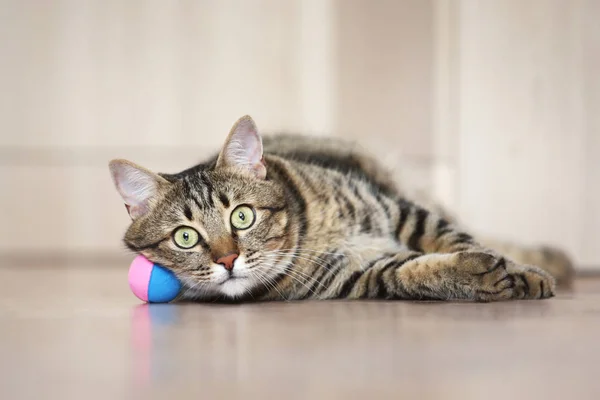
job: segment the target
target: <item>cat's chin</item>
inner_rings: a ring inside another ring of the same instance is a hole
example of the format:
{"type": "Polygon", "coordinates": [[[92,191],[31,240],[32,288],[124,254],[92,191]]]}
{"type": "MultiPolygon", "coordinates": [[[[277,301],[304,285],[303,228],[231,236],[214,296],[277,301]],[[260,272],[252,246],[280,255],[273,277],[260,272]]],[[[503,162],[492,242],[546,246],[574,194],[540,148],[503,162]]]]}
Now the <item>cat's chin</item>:
{"type": "Polygon", "coordinates": [[[251,279],[243,277],[245,278],[239,278],[229,279],[218,286],[221,293],[231,298],[237,298],[241,296],[249,291],[251,286],[251,279]]]}

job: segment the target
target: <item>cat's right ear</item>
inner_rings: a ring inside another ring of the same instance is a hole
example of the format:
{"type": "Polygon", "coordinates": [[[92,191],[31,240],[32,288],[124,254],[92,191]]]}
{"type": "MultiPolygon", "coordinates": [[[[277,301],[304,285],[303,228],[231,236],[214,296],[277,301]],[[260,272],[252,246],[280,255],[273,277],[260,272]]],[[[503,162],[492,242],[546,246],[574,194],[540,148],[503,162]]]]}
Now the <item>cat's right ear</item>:
{"type": "Polygon", "coordinates": [[[217,160],[217,167],[221,168],[225,167],[234,168],[242,172],[259,179],[265,179],[266,175],[266,169],[263,157],[263,149],[262,140],[259,134],[255,123],[251,117],[246,115],[238,120],[232,128],[227,138],[224,146],[217,160]]]}
{"type": "Polygon", "coordinates": [[[109,168],[114,184],[124,201],[130,216],[134,220],[144,215],[150,210],[151,206],[159,193],[170,185],[168,181],[160,176],[144,168],[126,160],[119,159],[110,161],[109,168]]]}

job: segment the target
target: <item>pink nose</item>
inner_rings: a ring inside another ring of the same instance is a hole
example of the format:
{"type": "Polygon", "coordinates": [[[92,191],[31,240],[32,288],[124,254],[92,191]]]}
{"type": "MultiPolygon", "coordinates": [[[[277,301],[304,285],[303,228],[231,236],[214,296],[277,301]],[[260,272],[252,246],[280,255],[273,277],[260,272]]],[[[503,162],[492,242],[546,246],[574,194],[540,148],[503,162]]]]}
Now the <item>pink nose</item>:
{"type": "Polygon", "coordinates": [[[222,264],[225,268],[225,269],[230,271],[233,269],[234,265],[234,261],[238,258],[238,254],[233,253],[226,256],[220,258],[215,261],[218,264],[222,264]]]}

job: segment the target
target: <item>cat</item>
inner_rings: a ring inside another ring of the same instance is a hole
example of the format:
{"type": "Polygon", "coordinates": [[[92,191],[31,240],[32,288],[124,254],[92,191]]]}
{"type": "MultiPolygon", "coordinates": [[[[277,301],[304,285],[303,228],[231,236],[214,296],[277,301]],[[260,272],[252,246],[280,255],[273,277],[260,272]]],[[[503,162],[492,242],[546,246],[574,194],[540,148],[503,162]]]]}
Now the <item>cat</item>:
{"type": "MultiPolygon", "coordinates": [[[[486,302],[514,299],[545,299],[555,295],[556,279],[541,266],[522,263],[543,250],[524,250],[518,246],[504,247],[512,258],[480,243],[447,216],[430,210],[404,197],[386,169],[351,143],[337,139],[296,136],[267,136],[262,139],[252,118],[245,115],[234,124],[220,152],[207,161],[176,174],[154,173],[127,160],[112,160],[108,165],[116,188],[123,200],[132,221],[122,240],[128,248],[173,271],[185,287],[177,300],[219,301],[258,301],[320,299],[363,299],[440,300],[486,302]]],[[[554,273],[562,277],[571,276],[568,258],[554,273]]],[[[547,250],[541,259],[563,253],[547,250]]]]}

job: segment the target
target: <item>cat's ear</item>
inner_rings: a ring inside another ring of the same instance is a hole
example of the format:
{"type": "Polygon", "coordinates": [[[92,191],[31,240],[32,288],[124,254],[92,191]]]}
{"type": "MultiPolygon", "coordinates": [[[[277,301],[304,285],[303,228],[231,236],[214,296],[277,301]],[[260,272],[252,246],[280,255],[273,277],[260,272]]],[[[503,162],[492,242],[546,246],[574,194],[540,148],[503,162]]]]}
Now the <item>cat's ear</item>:
{"type": "Polygon", "coordinates": [[[122,197],[130,216],[134,220],[146,214],[162,189],[166,189],[170,184],[167,180],[156,174],[144,168],[126,160],[113,160],[109,163],[109,167],[112,178],[116,188],[122,197]]]}
{"type": "Polygon", "coordinates": [[[232,167],[259,179],[264,179],[266,176],[266,168],[264,162],[262,140],[258,132],[256,125],[250,116],[244,116],[237,121],[232,128],[220,153],[217,162],[217,167],[232,167]]]}

